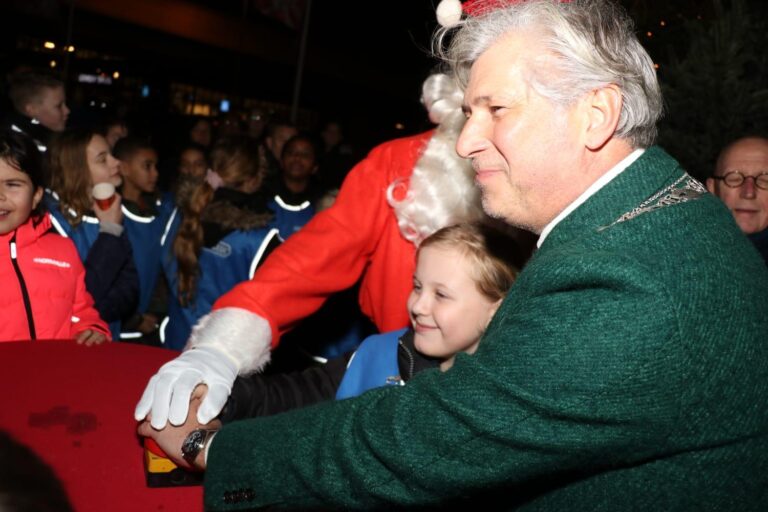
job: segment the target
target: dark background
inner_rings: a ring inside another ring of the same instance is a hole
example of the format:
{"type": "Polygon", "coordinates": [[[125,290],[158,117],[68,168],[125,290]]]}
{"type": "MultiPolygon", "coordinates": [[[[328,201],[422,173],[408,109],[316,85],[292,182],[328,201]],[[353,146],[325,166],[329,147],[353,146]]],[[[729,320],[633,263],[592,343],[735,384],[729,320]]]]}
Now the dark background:
{"type": "MultiPolygon", "coordinates": [[[[0,2],[0,71],[4,74],[20,65],[48,66],[55,59],[55,72],[66,73],[69,102],[74,111],[72,121],[128,111],[141,131],[164,132],[188,114],[180,106],[179,87],[188,90],[181,102],[208,101],[212,109],[206,114],[216,119],[219,100],[226,97],[244,118],[249,107],[259,103],[275,117],[290,117],[302,30],[301,12],[308,0],[73,0],[4,0],[0,2]],[[81,73],[110,75],[117,70],[121,76],[110,85],[79,84],[76,76],[81,73]],[[293,28],[264,13],[262,7],[297,9],[293,28]],[[56,42],[53,50],[41,47],[43,41],[56,42]],[[152,93],[146,99],[139,94],[146,85],[152,93]],[[72,54],[63,50],[69,43],[77,49],[72,54]]],[[[667,115],[661,127],[662,142],[696,174],[704,174],[719,146],[740,133],[765,131],[768,106],[765,21],[768,2],[761,0],[622,0],[636,22],[639,36],[657,64],[667,100],[667,115]]],[[[434,7],[438,0],[391,0],[386,3],[344,0],[312,0],[297,119],[302,128],[315,129],[326,119],[342,120],[350,140],[362,149],[391,137],[418,132],[428,126],[419,99],[421,83],[437,63],[429,54],[430,37],[436,27],[434,7]]]]}
{"type": "MultiPolygon", "coordinates": [[[[48,67],[50,60],[58,60],[56,71],[63,72],[64,58],[69,57],[68,82],[73,82],[77,74],[120,71],[120,78],[110,86],[90,87],[83,97],[68,86],[70,106],[89,105],[90,98],[107,99],[108,109],[120,101],[131,102],[131,108],[154,111],[168,109],[168,84],[176,82],[222,92],[236,105],[244,97],[291,107],[302,26],[293,29],[264,15],[252,6],[243,14],[243,1],[155,0],[154,4],[163,4],[169,20],[179,19],[177,26],[196,25],[174,11],[179,4],[196,7],[232,22],[245,36],[258,38],[249,46],[247,42],[233,49],[218,26],[193,26],[193,37],[184,37],[150,26],[157,18],[135,21],[140,15],[130,11],[138,2],[109,0],[102,3],[116,7],[110,13],[98,12],[85,2],[75,2],[70,42],[77,51],[68,55],[61,49],[66,45],[70,3],[56,0],[16,0],[2,2],[2,61],[4,74],[21,64],[48,67]],[[136,96],[143,85],[150,85],[151,97],[139,101],[136,96]],[[39,48],[44,40],[58,43],[54,51],[39,48]]],[[[310,122],[316,124],[327,118],[339,118],[358,128],[350,134],[362,139],[387,138],[420,130],[426,120],[419,101],[421,83],[435,63],[428,54],[429,38],[436,25],[431,0],[394,1],[371,18],[362,9],[368,2],[314,0],[311,7],[307,46],[299,106],[310,113],[310,122]]]]}

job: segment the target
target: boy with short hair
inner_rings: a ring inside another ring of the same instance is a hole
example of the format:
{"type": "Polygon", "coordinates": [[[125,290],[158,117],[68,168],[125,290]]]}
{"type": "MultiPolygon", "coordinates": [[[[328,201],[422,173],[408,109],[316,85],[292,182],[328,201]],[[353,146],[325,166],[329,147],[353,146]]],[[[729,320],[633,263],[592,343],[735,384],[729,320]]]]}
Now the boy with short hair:
{"type": "Polygon", "coordinates": [[[54,133],[65,131],[66,123],[70,111],[66,104],[66,98],[63,81],[48,72],[29,69],[24,69],[9,75],[9,97],[15,110],[5,119],[4,126],[11,130],[31,137],[40,151],[45,152],[54,133]]]}
{"type": "Polygon", "coordinates": [[[165,315],[167,300],[167,289],[160,287],[156,290],[161,267],[160,256],[160,240],[167,221],[174,206],[173,200],[170,194],[161,194],[157,187],[159,174],[157,168],[158,154],[148,140],[130,135],[117,141],[113,151],[114,155],[120,162],[120,171],[123,181],[121,192],[123,199],[124,226],[132,246],[140,284],[139,306],[135,315],[122,326],[121,339],[148,344],[157,345],[161,343],[158,330],[161,318],[165,315]]]}

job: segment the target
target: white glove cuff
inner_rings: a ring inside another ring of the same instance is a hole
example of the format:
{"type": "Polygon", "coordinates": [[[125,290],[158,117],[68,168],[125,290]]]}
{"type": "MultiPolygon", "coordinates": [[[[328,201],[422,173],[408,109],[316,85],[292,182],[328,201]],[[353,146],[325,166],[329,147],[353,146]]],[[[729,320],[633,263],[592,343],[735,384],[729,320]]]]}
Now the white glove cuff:
{"type": "Polygon", "coordinates": [[[200,319],[194,328],[185,349],[209,347],[216,350],[227,356],[235,366],[239,375],[247,375],[261,370],[270,360],[271,335],[271,328],[267,320],[260,316],[247,310],[239,308],[224,308],[214,311],[200,319]]]}

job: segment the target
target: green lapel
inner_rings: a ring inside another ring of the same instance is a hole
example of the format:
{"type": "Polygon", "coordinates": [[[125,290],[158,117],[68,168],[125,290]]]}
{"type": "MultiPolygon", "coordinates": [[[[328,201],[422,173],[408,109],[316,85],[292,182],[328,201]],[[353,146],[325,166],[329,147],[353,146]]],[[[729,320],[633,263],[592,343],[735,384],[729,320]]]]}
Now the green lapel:
{"type": "Polygon", "coordinates": [[[619,222],[625,221],[662,206],[668,206],[700,197],[704,192],[703,186],[688,176],[676,161],[657,145],[648,149],[636,161],[559,223],[550,233],[541,248],[555,246],[579,236],[598,231],[619,222]]]}

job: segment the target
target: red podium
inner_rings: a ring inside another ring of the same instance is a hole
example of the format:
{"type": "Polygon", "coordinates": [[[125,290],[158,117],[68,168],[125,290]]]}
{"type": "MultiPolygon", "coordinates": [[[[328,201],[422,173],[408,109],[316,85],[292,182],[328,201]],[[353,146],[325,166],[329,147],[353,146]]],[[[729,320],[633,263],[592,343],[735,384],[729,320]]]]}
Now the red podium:
{"type": "Polygon", "coordinates": [[[100,511],[175,511],[194,512],[203,510],[202,486],[149,488],[146,483],[143,462],[143,450],[133,417],[134,408],[148,380],[162,364],[176,356],[173,351],[130,344],[110,343],[92,347],[84,347],[68,341],[0,342],[0,388],[4,397],[0,400],[0,428],[31,448],[52,467],[61,480],[75,509],[79,512],[100,511]]]}

